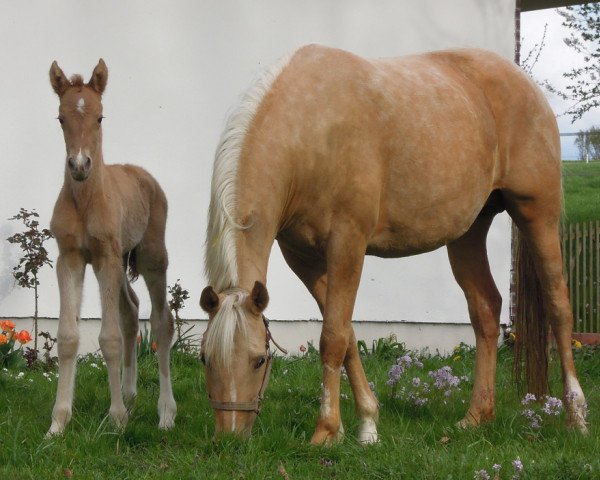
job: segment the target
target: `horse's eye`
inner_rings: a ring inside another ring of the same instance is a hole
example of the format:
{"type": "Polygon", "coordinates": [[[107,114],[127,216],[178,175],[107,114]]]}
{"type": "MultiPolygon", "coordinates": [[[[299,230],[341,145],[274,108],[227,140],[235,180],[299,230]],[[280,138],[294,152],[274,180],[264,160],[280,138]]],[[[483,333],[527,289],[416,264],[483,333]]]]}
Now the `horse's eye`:
{"type": "Polygon", "coordinates": [[[61,117],[57,117],[57,120],[58,118],[60,124],[62,125],[64,123],[64,119],[61,117]]]}
{"type": "Polygon", "coordinates": [[[100,116],[97,121],[98,121],[98,124],[101,124],[104,117],[102,116],[100,116]]]}
{"type": "Polygon", "coordinates": [[[255,369],[257,369],[261,367],[266,361],[266,356],[265,358],[264,356],[260,358],[255,365],[255,369]]]}

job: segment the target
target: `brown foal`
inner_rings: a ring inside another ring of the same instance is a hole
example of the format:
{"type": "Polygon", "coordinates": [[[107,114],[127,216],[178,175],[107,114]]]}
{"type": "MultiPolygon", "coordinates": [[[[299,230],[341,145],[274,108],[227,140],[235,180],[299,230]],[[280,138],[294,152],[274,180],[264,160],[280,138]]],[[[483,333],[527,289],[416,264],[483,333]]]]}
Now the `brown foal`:
{"type": "Polygon", "coordinates": [[[58,119],[63,131],[66,148],[66,160],[63,185],[55,205],[50,227],[58,243],[57,273],[60,295],[60,312],[58,334],[59,380],[49,435],[62,433],[71,418],[76,360],[79,339],[78,324],[86,264],[91,264],[99,284],[101,301],[102,320],[99,344],[107,366],[111,398],[110,415],[117,427],[124,427],[128,418],[128,406],[134,402],[137,390],[136,342],[138,331],[138,299],[126,275],[127,264],[142,275],[148,288],[152,304],[150,320],[153,334],[156,339],[160,374],[159,427],[165,429],[173,427],[176,413],[170,378],[170,350],[173,333],[173,320],[166,301],[166,273],[168,262],[165,240],[167,205],[165,194],[154,178],[142,168],[131,165],[104,165],[102,151],[102,107],[101,98],[107,83],[108,71],[104,61],[100,60],[87,84],[79,74],[67,79],[55,61],[50,68],[50,82],[60,101],[58,119]],[[121,362],[123,366],[120,380],[121,362]]]}

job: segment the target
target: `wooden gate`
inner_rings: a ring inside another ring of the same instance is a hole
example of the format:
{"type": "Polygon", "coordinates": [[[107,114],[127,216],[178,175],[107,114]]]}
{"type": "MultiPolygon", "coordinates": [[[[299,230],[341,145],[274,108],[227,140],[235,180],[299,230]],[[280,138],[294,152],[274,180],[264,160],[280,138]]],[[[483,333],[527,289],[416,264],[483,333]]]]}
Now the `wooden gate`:
{"type": "Polygon", "coordinates": [[[563,225],[561,236],[561,244],[565,277],[568,284],[574,317],[574,332],[585,333],[600,333],[600,221],[590,221],[563,225]]]}

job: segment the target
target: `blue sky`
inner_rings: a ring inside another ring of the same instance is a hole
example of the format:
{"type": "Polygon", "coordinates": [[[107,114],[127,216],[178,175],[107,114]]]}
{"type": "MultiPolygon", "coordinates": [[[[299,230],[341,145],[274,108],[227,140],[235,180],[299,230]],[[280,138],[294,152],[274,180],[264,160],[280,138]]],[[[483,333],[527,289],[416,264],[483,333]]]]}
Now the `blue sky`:
{"type": "MultiPolygon", "coordinates": [[[[566,83],[561,74],[583,63],[582,59],[571,49],[564,44],[563,39],[569,34],[569,30],[562,26],[562,17],[558,14],[556,8],[523,13],[521,17],[521,29],[522,43],[521,52],[522,56],[526,55],[536,43],[539,43],[543,35],[544,25],[548,24],[545,43],[547,43],[532,73],[538,81],[546,80],[558,87],[565,87],[566,83]]],[[[567,108],[569,103],[554,95],[546,94],[557,116],[560,133],[575,132],[586,129],[593,125],[600,125],[600,109],[588,112],[583,118],[571,124],[571,116],[561,115],[567,108]]],[[[577,151],[573,144],[573,137],[563,137],[561,141],[564,159],[572,159],[577,157],[577,151]]]]}

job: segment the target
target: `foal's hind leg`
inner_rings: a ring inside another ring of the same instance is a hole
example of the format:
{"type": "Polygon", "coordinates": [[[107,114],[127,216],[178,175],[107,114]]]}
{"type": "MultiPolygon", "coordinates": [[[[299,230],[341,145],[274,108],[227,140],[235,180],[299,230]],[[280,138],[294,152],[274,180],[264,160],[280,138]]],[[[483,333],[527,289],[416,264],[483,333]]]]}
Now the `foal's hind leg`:
{"type": "MultiPolygon", "coordinates": [[[[359,441],[365,444],[377,442],[378,437],[376,422],[378,418],[378,403],[371,390],[361,362],[353,329],[352,329],[344,363],[354,395],[357,413],[360,419],[359,436],[359,441]]],[[[286,261],[290,267],[305,285],[316,301],[323,315],[327,292],[327,275],[324,262],[312,263],[291,252],[280,244],[281,250],[286,261]]],[[[343,432],[343,426],[340,418],[340,432],[343,432]]]]}
{"type": "Polygon", "coordinates": [[[138,253],[138,269],[143,276],[149,291],[152,306],[150,319],[152,335],[156,339],[159,368],[159,377],[160,391],[158,403],[159,423],[159,429],[169,429],[173,427],[176,415],[176,403],[173,396],[170,373],[170,354],[171,344],[174,332],[174,322],[166,300],[166,273],[167,259],[166,252],[155,253],[141,247],[138,253]]]}
{"type": "Polygon", "coordinates": [[[102,319],[99,340],[100,347],[107,366],[109,386],[111,395],[111,402],[109,414],[117,427],[124,427],[128,419],[128,413],[123,400],[123,396],[121,388],[120,375],[123,346],[123,342],[119,317],[119,296],[124,283],[123,270],[120,256],[112,255],[112,247],[106,246],[102,249],[98,249],[100,253],[91,260],[99,284],[102,310],[102,319]]]}
{"type": "Polygon", "coordinates": [[[464,427],[478,424],[483,421],[493,418],[495,407],[495,385],[497,350],[499,330],[499,318],[501,307],[501,298],[490,272],[486,249],[486,236],[494,215],[483,215],[478,217],[467,233],[447,246],[450,261],[453,273],[467,299],[469,314],[476,338],[476,352],[475,377],[470,406],[465,417],[458,424],[464,427]]]}
{"type": "Polygon", "coordinates": [[[121,330],[123,337],[124,354],[123,355],[123,368],[121,385],[124,401],[131,407],[135,399],[137,392],[137,364],[136,347],[139,324],[138,312],[139,306],[139,301],[127,278],[125,277],[121,288],[119,305],[121,325],[121,330]]]}
{"type": "Polygon", "coordinates": [[[516,222],[532,253],[537,275],[542,287],[545,315],[549,320],[556,342],[561,362],[568,425],[576,427],[583,432],[587,432],[586,421],[587,408],[584,395],[577,378],[573,359],[571,342],[573,321],[573,316],[569,300],[567,287],[563,274],[559,235],[558,219],[554,222],[548,221],[547,216],[543,215],[549,203],[539,201],[521,205],[517,202],[511,205],[511,214],[516,222]]]}

